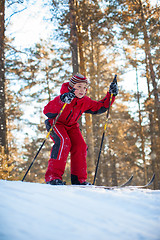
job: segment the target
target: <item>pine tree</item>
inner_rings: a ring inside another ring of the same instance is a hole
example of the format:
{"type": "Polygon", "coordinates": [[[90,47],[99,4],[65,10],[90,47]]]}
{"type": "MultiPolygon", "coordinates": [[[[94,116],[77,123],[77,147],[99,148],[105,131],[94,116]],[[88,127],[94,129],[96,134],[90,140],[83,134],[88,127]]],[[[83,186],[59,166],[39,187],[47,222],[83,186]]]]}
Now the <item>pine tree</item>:
{"type": "MultiPolygon", "coordinates": [[[[155,142],[160,142],[156,140],[159,134],[157,131],[157,128],[159,132],[159,115],[160,113],[159,108],[160,104],[158,98],[158,92],[157,81],[158,77],[157,66],[157,58],[156,54],[158,45],[158,27],[159,23],[158,16],[159,9],[158,4],[153,6],[151,5],[150,1],[143,1],[139,0],[135,1],[114,1],[110,1],[109,7],[115,23],[120,32],[119,40],[127,41],[128,46],[124,49],[130,64],[136,69],[136,65],[139,64],[140,68],[147,69],[142,72],[142,76],[146,76],[147,84],[149,88],[154,90],[149,92],[148,103],[152,101],[153,103],[151,112],[150,112],[148,121],[151,122],[152,121],[153,126],[150,125],[150,133],[151,145],[155,142]],[[136,47],[137,57],[135,62],[135,50],[131,51],[133,46],[136,47]],[[130,50],[127,54],[127,49],[130,50]],[[157,120],[153,120],[155,117],[157,120]]],[[[141,127],[145,125],[144,134],[146,134],[148,128],[146,123],[147,113],[143,111],[143,118],[145,122],[140,123],[141,127]]],[[[155,148],[152,145],[151,149],[151,153],[153,148],[155,153],[151,155],[154,156],[154,160],[159,170],[159,162],[155,156],[159,155],[155,148]]],[[[144,140],[145,141],[142,145],[142,152],[144,152],[144,143],[146,144],[146,149],[150,148],[150,145],[146,136],[143,136],[144,140]]],[[[145,151],[145,156],[143,155],[143,160],[148,159],[147,151],[145,151]]],[[[148,175],[151,176],[152,172],[146,169],[148,175]]],[[[151,161],[146,160],[147,164],[150,164],[151,161]]],[[[138,135],[140,136],[142,141],[142,133],[138,135]]],[[[157,188],[159,188],[157,182],[156,184],[157,188]]]]}
{"type": "Polygon", "coordinates": [[[6,121],[5,102],[5,68],[4,64],[5,58],[4,54],[5,44],[4,37],[5,39],[5,0],[1,0],[3,1],[0,1],[0,107],[1,111],[0,118],[0,145],[4,147],[4,150],[6,154],[7,152],[7,145],[6,128],[6,121]]]}

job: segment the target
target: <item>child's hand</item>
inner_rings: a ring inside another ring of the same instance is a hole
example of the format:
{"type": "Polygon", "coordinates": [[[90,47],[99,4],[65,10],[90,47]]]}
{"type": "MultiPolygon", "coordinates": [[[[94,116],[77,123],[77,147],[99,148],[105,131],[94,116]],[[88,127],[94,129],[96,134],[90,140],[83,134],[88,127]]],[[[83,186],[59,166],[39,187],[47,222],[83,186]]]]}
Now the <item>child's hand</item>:
{"type": "Polygon", "coordinates": [[[73,99],[75,98],[75,94],[74,93],[75,89],[73,88],[70,92],[62,94],[60,97],[61,101],[65,103],[70,104],[73,99]]]}

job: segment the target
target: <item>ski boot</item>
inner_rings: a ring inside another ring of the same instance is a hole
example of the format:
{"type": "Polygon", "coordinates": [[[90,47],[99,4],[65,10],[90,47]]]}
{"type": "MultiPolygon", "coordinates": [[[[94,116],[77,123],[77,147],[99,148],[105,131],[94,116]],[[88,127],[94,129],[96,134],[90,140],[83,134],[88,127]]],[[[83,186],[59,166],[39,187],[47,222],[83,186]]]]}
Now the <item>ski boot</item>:
{"type": "Polygon", "coordinates": [[[47,184],[54,185],[66,185],[66,182],[61,181],[63,180],[57,179],[53,179],[55,180],[52,180],[48,182],[47,183],[47,184]]]}

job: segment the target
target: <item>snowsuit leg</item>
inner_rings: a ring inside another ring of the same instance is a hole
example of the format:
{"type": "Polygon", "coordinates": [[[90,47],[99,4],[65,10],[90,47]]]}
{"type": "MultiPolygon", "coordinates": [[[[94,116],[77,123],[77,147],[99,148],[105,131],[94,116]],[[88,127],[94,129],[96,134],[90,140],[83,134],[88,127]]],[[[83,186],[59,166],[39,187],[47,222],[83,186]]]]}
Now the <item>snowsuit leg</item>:
{"type": "Polygon", "coordinates": [[[54,129],[54,133],[51,137],[51,138],[54,142],[54,144],[51,150],[50,159],[48,163],[48,167],[45,176],[45,181],[48,182],[55,179],[59,179],[62,180],[62,176],[64,173],[66,163],[68,155],[70,151],[71,146],[71,142],[69,137],[67,133],[67,131],[63,125],[58,125],[58,123],[54,129]]]}
{"type": "Polygon", "coordinates": [[[69,152],[71,152],[71,172],[72,180],[74,175],[74,181],[73,179],[72,183],[77,184],[86,181],[87,177],[87,166],[86,162],[87,150],[87,146],[83,138],[80,130],[77,124],[73,126],[65,126],[60,124],[56,124],[56,126],[54,129],[54,133],[51,137],[55,144],[53,146],[51,152],[50,159],[48,163],[48,167],[45,176],[45,181],[48,182],[55,179],[60,179],[61,181],[65,170],[65,167],[67,159],[69,152]]]}
{"type": "Polygon", "coordinates": [[[71,180],[72,184],[78,184],[78,182],[82,183],[82,182],[86,181],[87,177],[87,165],[86,161],[87,153],[87,146],[83,138],[80,130],[78,126],[77,125],[74,127],[69,131],[68,132],[69,138],[70,136],[71,146],[71,151],[70,149],[71,155],[71,180]]]}

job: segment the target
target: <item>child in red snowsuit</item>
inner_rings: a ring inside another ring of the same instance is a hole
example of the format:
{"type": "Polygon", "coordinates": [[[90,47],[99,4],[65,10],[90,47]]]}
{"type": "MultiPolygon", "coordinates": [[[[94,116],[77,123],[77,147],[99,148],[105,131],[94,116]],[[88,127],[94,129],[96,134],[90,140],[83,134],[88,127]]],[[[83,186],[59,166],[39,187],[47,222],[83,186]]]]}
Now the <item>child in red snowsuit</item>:
{"type": "Polygon", "coordinates": [[[60,116],[50,136],[54,143],[54,144],[51,150],[50,159],[48,163],[48,167],[45,175],[45,179],[46,183],[53,185],[62,185],[66,184],[62,180],[68,155],[70,151],[71,157],[71,183],[74,184],[81,185],[81,184],[85,185],[90,184],[86,181],[87,177],[87,166],[86,162],[87,150],[87,146],[83,138],[77,122],[83,113],[98,114],[103,113],[109,108],[110,94],[112,91],[113,95],[111,105],[114,101],[115,97],[118,93],[118,88],[116,83],[111,83],[109,91],[105,97],[100,101],[94,101],[85,95],[88,87],[88,82],[86,78],[80,74],[77,74],[71,78],[69,82],[63,83],[60,91],[61,95],[57,96],[44,107],[44,113],[48,118],[45,122],[48,132],[53,124],[54,120],[60,111],[65,102],[67,104],[60,116]]]}

